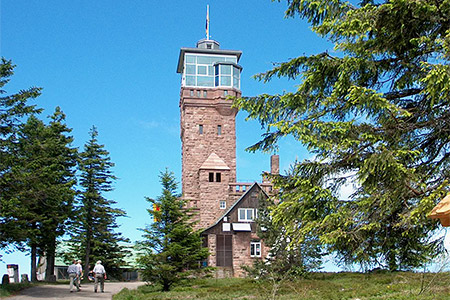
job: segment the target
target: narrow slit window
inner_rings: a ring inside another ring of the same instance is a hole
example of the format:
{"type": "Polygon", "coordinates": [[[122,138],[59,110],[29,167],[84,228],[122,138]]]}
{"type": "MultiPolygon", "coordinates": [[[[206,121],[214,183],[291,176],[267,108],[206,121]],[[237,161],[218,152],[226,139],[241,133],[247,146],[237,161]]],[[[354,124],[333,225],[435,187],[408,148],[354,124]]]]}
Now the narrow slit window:
{"type": "Polygon", "coordinates": [[[220,135],[218,136],[222,135],[222,126],[221,125],[217,125],[217,135],[220,135]]]}
{"type": "Polygon", "coordinates": [[[203,134],[203,125],[199,125],[199,134],[203,134]]]}

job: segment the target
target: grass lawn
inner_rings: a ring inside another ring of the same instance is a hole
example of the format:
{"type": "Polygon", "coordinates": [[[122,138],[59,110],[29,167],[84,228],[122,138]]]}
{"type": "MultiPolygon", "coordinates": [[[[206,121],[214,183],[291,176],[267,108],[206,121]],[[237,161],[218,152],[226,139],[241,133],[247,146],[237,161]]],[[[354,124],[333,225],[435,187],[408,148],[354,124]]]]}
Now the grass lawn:
{"type": "Polygon", "coordinates": [[[0,297],[5,297],[13,295],[17,292],[26,288],[30,287],[33,284],[29,283],[12,283],[10,284],[4,285],[0,285],[0,297]]]}
{"type": "Polygon", "coordinates": [[[114,296],[114,300],[186,299],[242,299],[322,299],[358,299],[362,300],[371,299],[402,299],[406,300],[419,299],[429,300],[450,299],[450,273],[420,273],[398,272],[396,273],[371,274],[351,273],[318,273],[312,274],[306,279],[301,279],[291,282],[274,283],[235,278],[223,279],[207,279],[191,280],[181,285],[175,287],[169,292],[161,292],[158,286],[143,286],[136,290],[125,290],[114,296]]]}

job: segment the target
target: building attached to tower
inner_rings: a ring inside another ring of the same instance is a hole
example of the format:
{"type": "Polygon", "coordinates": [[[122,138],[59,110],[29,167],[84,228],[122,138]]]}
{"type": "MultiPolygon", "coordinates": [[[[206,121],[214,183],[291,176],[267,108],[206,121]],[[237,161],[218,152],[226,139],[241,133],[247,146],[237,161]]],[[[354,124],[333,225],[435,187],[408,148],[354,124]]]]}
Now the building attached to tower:
{"type": "MultiPolygon", "coordinates": [[[[206,265],[217,267],[219,276],[245,276],[242,265],[251,265],[254,259],[258,259],[267,255],[267,251],[261,239],[257,236],[255,220],[257,213],[259,199],[268,197],[272,192],[271,182],[236,183],[236,132],[235,119],[237,112],[228,96],[241,97],[240,76],[242,68],[239,63],[242,52],[234,50],[221,50],[218,41],[205,39],[198,42],[196,48],[181,48],[177,70],[182,75],[180,97],[180,118],[182,149],[182,196],[187,202],[187,206],[193,209],[198,220],[197,227],[203,229],[204,242],[211,252],[206,265]]],[[[279,168],[278,156],[271,156],[271,173],[278,173],[279,168]]]]}

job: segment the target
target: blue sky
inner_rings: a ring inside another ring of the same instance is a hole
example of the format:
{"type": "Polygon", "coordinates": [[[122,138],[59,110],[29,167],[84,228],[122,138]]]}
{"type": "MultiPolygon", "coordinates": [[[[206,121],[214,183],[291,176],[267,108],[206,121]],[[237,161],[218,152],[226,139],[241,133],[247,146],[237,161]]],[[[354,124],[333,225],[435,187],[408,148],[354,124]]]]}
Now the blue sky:
{"type": "MultiPolygon", "coordinates": [[[[35,102],[44,109],[43,117],[51,114],[57,105],[67,114],[67,125],[73,129],[74,146],[81,148],[88,139],[88,131],[94,124],[99,130],[99,140],[110,153],[115,166],[114,172],[118,179],[114,190],[108,196],[118,202],[117,206],[125,210],[129,217],[119,219],[120,231],[134,241],[141,239],[141,232],[137,230],[150,222],[145,197],[157,197],[160,193],[159,173],[167,167],[181,180],[181,144],[179,134],[179,110],[180,74],[175,73],[180,47],[195,47],[196,42],[205,37],[206,5],[210,4],[210,36],[221,43],[221,48],[244,51],[239,64],[243,67],[241,86],[244,97],[265,93],[279,93],[295,89],[295,82],[279,79],[265,85],[253,79],[252,75],[268,70],[275,63],[305,54],[312,54],[332,49],[331,45],[311,32],[308,24],[298,18],[283,18],[287,3],[267,0],[189,1],[126,0],[118,1],[96,0],[1,0],[0,54],[17,65],[14,75],[5,87],[8,94],[33,86],[43,87],[43,93],[35,102]]],[[[259,181],[261,172],[269,169],[269,154],[245,152],[245,148],[258,141],[263,132],[256,121],[245,122],[246,113],[240,112],[237,118],[237,181],[259,181]]],[[[299,143],[287,138],[280,143],[280,168],[285,171],[293,160],[307,158],[308,154],[299,143]]],[[[18,253],[4,257],[5,262],[0,262],[0,274],[6,273],[6,263],[20,263],[20,273],[29,272],[29,259],[18,253]]]]}

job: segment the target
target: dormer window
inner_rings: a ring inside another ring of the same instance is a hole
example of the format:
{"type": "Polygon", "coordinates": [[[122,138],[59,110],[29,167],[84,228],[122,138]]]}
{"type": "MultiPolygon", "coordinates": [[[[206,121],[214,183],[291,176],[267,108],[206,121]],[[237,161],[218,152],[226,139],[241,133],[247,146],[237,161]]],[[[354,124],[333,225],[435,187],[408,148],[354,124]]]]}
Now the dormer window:
{"type": "Polygon", "coordinates": [[[241,222],[253,222],[257,217],[257,209],[251,208],[239,208],[238,211],[238,221],[241,222]]]}

